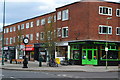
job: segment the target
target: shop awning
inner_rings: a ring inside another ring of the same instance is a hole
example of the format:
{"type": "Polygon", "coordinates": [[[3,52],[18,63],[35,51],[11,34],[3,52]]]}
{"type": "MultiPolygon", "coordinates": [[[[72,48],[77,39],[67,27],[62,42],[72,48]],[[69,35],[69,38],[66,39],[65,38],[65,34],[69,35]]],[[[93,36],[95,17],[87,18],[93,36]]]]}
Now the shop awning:
{"type": "MultiPolygon", "coordinates": [[[[34,51],[34,48],[26,48],[26,51],[34,51]]],[[[25,47],[23,50],[25,51],[25,47]]]]}

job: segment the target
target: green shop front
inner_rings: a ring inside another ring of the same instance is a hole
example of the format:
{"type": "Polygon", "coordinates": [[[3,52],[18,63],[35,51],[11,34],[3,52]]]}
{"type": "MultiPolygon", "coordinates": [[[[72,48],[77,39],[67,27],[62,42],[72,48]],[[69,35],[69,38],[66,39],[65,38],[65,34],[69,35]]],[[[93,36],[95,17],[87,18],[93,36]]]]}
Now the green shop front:
{"type": "Polygon", "coordinates": [[[107,65],[118,65],[120,60],[120,42],[113,42],[107,41],[109,42],[101,41],[95,41],[88,40],[84,41],[77,41],[69,42],[69,47],[70,47],[69,51],[70,50],[68,54],[69,55],[68,57],[70,61],[74,62],[74,64],[81,65],[106,65],[106,61],[107,61],[107,65]],[[108,46],[108,51],[105,51],[106,43],[108,46]],[[107,53],[107,57],[106,55],[107,53]]]}

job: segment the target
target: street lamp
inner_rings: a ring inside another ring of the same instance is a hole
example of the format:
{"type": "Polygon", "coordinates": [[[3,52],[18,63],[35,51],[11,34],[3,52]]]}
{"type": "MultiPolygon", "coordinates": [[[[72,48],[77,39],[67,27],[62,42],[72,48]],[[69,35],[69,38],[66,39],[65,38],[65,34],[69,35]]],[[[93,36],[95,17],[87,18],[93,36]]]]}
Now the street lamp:
{"type": "Polygon", "coordinates": [[[2,37],[2,65],[4,65],[4,32],[5,20],[5,0],[4,0],[3,9],[3,24],[2,37]]]}
{"type": "MultiPolygon", "coordinates": [[[[107,44],[108,35],[109,31],[108,33],[109,29],[108,31],[109,28],[107,28],[106,31],[106,44],[105,48],[106,54],[106,68],[107,70],[107,65],[108,65],[107,61],[108,49],[108,42],[107,44]]],[[[107,26],[109,25],[108,20],[112,19],[112,17],[108,17],[106,18],[107,20],[107,24],[106,22],[107,26]]]]}

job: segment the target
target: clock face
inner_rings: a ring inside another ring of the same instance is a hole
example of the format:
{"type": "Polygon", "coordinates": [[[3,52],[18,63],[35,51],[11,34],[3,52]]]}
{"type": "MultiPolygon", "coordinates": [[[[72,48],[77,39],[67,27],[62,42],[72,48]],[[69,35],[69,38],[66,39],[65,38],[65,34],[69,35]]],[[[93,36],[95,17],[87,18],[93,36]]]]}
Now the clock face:
{"type": "Polygon", "coordinates": [[[24,43],[28,43],[28,39],[24,39],[24,43]]]}
{"type": "Polygon", "coordinates": [[[24,38],[23,42],[24,44],[28,44],[29,42],[28,38],[24,38]]]}

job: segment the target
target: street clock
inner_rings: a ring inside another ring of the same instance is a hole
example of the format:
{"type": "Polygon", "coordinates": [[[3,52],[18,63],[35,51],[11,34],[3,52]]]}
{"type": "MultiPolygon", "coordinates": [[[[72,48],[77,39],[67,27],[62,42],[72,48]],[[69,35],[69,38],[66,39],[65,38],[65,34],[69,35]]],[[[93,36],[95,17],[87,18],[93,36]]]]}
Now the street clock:
{"type": "Polygon", "coordinates": [[[26,36],[23,40],[23,41],[24,44],[28,44],[29,42],[28,36],[27,38],[26,36]]]}

